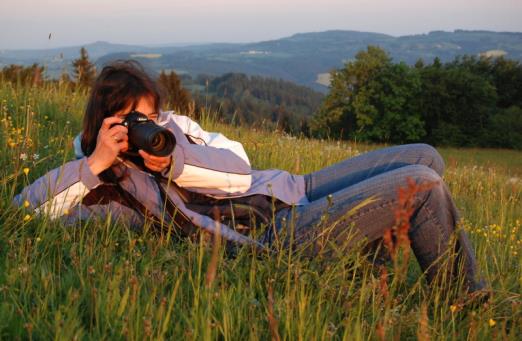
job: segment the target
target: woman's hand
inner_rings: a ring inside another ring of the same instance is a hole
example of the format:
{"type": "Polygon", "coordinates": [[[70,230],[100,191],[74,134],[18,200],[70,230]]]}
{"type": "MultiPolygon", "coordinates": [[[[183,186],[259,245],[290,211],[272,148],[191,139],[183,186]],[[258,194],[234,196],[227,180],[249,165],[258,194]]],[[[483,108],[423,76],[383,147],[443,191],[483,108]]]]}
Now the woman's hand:
{"type": "Polygon", "coordinates": [[[87,162],[93,174],[98,175],[112,165],[116,159],[119,153],[128,149],[128,142],[127,127],[117,124],[123,122],[122,118],[112,116],[104,119],[101,127],[98,133],[96,147],[93,153],[88,157],[87,162]]]}
{"type": "Polygon", "coordinates": [[[144,165],[149,169],[156,172],[161,172],[171,165],[171,156],[159,157],[161,156],[155,156],[146,152],[145,151],[140,149],[139,151],[138,151],[140,155],[144,160],[144,165]]]}

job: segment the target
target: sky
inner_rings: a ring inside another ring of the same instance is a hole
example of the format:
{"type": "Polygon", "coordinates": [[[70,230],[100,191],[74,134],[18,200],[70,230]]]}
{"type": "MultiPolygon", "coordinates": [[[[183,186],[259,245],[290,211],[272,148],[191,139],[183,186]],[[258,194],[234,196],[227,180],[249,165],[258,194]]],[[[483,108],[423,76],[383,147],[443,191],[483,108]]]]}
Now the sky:
{"type": "Polygon", "coordinates": [[[324,31],[336,29],[385,33],[395,36],[426,33],[436,30],[474,29],[500,31],[522,32],[522,0],[317,0],[101,0],[0,0],[0,49],[26,49],[84,45],[96,41],[128,44],[153,45],[180,43],[234,42],[254,42],[282,38],[296,33],[324,31]]]}

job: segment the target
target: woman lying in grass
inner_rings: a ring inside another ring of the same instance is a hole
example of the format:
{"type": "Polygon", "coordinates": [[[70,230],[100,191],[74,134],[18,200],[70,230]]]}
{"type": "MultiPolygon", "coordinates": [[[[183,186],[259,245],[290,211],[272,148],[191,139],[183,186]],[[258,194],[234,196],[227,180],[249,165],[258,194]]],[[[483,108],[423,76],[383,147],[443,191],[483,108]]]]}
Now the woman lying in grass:
{"type": "Polygon", "coordinates": [[[373,245],[383,239],[391,244],[394,238],[406,237],[429,283],[435,283],[437,278],[452,278],[451,284],[461,279],[469,293],[485,287],[477,275],[477,266],[471,245],[465,233],[456,229],[458,214],[448,189],[441,178],[444,167],[441,157],[434,148],[423,144],[397,146],[367,153],[304,176],[291,174],[281,170],[253,170],[241,144],[216,133],[208,133],[188,117],[161,111],[161,97],[156,85],[136,62],[115,62],[104,68],[93,86],[85,113],[82,134],[75,142],[78,159],[51,171],[23,190],[14,200],[19,206],[27,201],[34,210],[72,223],[94,216],[116,218],[139,230],[148,221],[161,230],[191,235],[203,230],[220,235],[231,242],[253,245],[261,249],[268,249],[277,242],[284,246],[311,245],[314,251],[320,242],[323,246],[325,235],[340,246],[348,248],[362,241],[373,245]],[[176,142],[173,151],[164,157],[140,149],[137,156],[129,153],[136,142],[129,138],[128,128],[122,123],[132,111],[172,132],[176,142]],[[409,184],[415,188],[409,201],[409,213],[402,217],[403,236],[390,234],[390,228],[397,225],[398,189],[409,184]],[[267,227],[259,238],[248,232],[255,224],[267,227]],[[446,262],[455,252],[458,262],[446,262]]]}

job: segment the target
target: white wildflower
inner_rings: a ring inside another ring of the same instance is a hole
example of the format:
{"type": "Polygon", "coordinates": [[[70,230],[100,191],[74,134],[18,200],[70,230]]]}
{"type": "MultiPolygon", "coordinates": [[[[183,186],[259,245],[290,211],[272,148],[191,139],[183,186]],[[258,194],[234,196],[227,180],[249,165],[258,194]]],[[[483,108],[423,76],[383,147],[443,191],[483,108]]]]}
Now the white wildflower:
{"type": "Polygon", "coordinates": [[[26,161],[27,159],[27,154],[25,153],[21,153],[20,156],[20,160],[26,161]]]}
{"type": "Polygon", "coordinates": [[[33,156],[33,160],[35,160],[35,161],[39,159],[40,157],[41,156],[37,153],[34,153],[33,156]]]}
{"type": "Polygon", "coordinates": [[[519,183],[520,182],[522,183],[521,179],[517,177],[513,177],[509,178],[506,182],[506,184],[513,185],[515,185],[519,183]]]}

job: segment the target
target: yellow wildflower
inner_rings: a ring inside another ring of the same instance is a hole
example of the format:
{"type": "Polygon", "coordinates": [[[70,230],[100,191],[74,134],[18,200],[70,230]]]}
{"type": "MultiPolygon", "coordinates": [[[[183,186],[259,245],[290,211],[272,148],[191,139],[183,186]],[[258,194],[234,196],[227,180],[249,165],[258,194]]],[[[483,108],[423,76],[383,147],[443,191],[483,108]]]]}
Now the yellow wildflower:
{"type": "Polygon", "coordinates": [[[25,200],[23,204],[24,207],[26,208],[30,206],[30,205],[29,201],[25,200]]]}
{"type": "Polygon", "coordinates": [[[40,242],[41,240],[40,236],[39,238],[38,236],[36,239],[36,242],[40,242]]]}
{"type": "Polygon", "coordinates": [[[26,167],[23,169],[23,173],[26,175],[28,175],[28,174],[30,170],[30,169],[26,167]]]}
{"type": "Polygon", "coordinates": [[[31,220],[31,216],[28,214],[27,213],[24,217],[24,221],[28,221],[31,220]]]}
{"type": "Polygon", "coordinates": [[[496,325],[496,321],[493,319],[489,319],[488,323],[490,327],[494,327],[496,325]]]}
{"type": "Polygon", "coordinates": [[[451,305],[450,308],[451,313],[455,313],[457,311],[458,307],[455,305],[451,305]]]}

